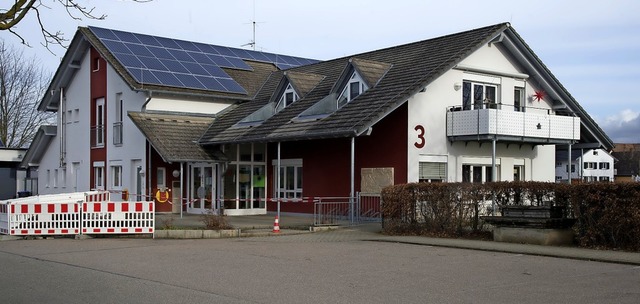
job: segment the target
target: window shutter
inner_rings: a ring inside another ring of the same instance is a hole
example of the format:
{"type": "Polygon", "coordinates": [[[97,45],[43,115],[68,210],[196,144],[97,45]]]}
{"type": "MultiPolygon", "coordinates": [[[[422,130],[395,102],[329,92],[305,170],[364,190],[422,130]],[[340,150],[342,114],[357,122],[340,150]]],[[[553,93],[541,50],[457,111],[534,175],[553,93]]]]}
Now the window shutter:
{"type": "Polygon", "coordinates": [[[435,179],[446,180],[446,163],[424,162],[420,162],[419,167],[419,179],[435,179]]]}

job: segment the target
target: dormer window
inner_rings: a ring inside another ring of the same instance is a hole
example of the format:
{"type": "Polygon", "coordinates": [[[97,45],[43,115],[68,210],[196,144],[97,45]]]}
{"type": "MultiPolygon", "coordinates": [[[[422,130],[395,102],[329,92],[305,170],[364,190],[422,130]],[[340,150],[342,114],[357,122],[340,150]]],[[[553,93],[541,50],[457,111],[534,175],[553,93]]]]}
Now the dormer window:
{"type": "Polygon", "coordinates": [[[337,108],[340,108],[364,92],[368,89],[367,85],[365,83],[362,78],[358,73],[354,71],[346,84],[337,101],[337,108]]]}
{"type": "Polygon", "coordinates": [[[275,111],[278,112],[285,108],[291,104],[299,99],[299,97],[295,90],[293,88],[291,84],[289,83],[283,93],[276,106],[275,111]]]}

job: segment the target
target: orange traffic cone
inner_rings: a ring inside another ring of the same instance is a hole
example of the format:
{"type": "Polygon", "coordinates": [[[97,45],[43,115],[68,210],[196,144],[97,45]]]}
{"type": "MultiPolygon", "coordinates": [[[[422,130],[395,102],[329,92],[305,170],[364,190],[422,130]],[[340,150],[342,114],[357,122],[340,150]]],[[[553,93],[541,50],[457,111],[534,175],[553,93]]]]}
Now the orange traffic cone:
{"type": "Polygon", "coordinates": [[[275,218],[273,230],[272,232],[275,233],[279,233],[280,231],[279,223],[279,219],[277,215],[275,218]]]}

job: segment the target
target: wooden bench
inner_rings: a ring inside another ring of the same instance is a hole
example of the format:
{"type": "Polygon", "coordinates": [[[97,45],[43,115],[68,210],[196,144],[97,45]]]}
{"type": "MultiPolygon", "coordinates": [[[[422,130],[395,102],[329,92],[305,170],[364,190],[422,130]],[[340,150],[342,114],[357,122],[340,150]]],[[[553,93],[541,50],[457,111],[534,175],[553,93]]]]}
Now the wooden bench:
{"type": "Polygon", "coordinates": [[[494,241],[537,244],[544,245],[570,245],[573,240],[573,234],[570,228],[576,220],[563,217],[563,207],[541,206],[508,206],[502,208],[502,216],[486,216],[480,217],[485,221],[495,226],[493,230],[494,241]]]}

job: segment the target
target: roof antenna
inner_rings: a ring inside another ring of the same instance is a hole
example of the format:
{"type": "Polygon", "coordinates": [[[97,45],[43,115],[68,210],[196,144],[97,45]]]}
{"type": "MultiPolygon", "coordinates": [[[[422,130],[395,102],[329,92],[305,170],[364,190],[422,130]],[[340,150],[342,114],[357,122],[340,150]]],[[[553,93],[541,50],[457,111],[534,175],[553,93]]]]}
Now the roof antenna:
{"type": "Polygon", "coordinates": [[[252,27],[253,33],[252,40],[248,43],[241,45],[241,47],[247,46],[251,46],[254,51],[256,50],[256,24],[259,23],[265,23],[263,22],[256,22],[255,13],[255,0],[253,2],[253,19],[249,21],[251,22],[248,24],[252,24],[253,29],[252,27]]]}

